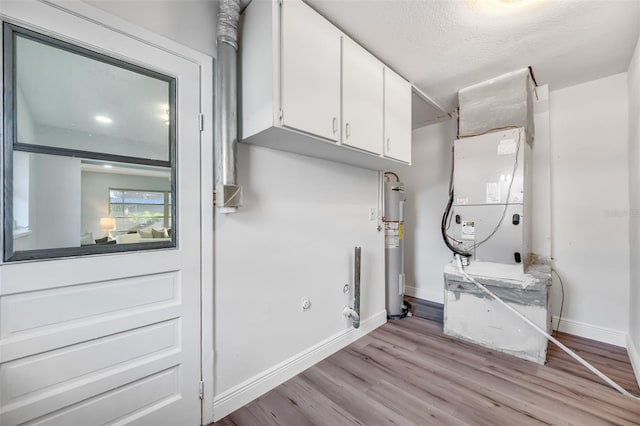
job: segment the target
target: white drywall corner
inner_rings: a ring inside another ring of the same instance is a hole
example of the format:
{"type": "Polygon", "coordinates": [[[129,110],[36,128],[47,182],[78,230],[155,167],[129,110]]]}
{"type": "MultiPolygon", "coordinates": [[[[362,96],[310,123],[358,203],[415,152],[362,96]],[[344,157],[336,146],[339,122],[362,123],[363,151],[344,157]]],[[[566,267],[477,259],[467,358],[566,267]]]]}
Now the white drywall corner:
{"type": "Polygon", "coordinates": [[[404,228],[405,256],[406,294],[438,303],[444,303],[444,290],[443,267],[452,259],[452,255],[442,241],[440,230],[440,221],[448,200],[448,190],[451,160],[451,150],[456,134],[455,120],[450,120],[415,129],[412,133],[412,167],[397,166],[394,170],[405,184],[405,223],[404,228]]]}
{"type": "Polygon", "coordinates": [[[630,204],[629,225],[629,257],[630,275],[629,298],[629,330],[628,349],[637,379],[640,384],[640,247],[640,38],[639,38],[627,72],[629,120],[628,160],[629,170],[629,200],[630,204]]]}
{"type": "MultiPolygon", "coordinates": [[[[556,91],[550,92],[552,208],[552,250],[555,267],[564,280],[565,298],[563,317],[575,322],[626,333],[628,329],[629,297],[629,201],[627,93],[627,75],[623,73],[556,91]]],[[[559,307],[558,296],[557,290],[554,294],[554,306],[559,307]]],[[[583,336],[597,339],[599,336],[583,336]]]]}

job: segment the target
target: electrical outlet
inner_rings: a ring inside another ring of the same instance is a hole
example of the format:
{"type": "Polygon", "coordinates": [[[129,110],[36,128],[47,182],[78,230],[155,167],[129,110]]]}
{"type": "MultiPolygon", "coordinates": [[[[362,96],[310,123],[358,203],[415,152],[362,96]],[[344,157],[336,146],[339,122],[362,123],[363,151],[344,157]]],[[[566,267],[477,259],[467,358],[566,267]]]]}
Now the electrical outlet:
{"type": "Polygon", "coordinates": [[[301,305],[303,312],[310,310],[311,306],[311,302],[309,298],[307,297],[306,297],[301,300],[301,305]]]}
{"type": "Polygon", "coordinates": [[[372,207],[370,207],[368,213],[369,221],[374,221],[376,218],[376,209],[372,207]]]}

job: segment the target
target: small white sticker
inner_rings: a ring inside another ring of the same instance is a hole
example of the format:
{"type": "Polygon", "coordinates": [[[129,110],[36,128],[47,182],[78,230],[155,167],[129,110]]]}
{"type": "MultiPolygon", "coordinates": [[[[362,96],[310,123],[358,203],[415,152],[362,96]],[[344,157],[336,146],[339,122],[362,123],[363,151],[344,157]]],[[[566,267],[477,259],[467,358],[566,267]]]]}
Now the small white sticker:
{"type": "Polygon", "coordinates": [[[516,139],[504,139],[499,142],[497,149],[497,155],[509,155],[516,154],[517,150],[517,144],[515,140],[516,139]]]}
{"type": "Polygon", "coordinates": [[[486,203],[490,204],[491,203],[500,203],[501,201],[500,186],[500,182],[487,182],[486,185],[486,203]]]}
{"type": "Polygon", "coordinates": [[[466,197],[461,197],[456,199],[456,204],[459,205],[463,205],[468,204],[468,198],[466,197]]]}
{"type": "Polygon", "coordinates": [[[397,222],[390,223],[385,223],[385,244],[386,248],[395,248],[400,246],[400,234],[399,227],[397,222]]]}
{"type": "Polygon", "coordinates": [[[461,239],[466,240],[474,240],[475,238],[475,225],[474,221],[463,221],[462,223],[461,234],[461,239]]]}
{"type": "Polygon", "coordinates": [[[386,248],[396,248],[400,246],[399,241],[399,237],[397,236],[386,235],[385,238],[386,248]]]}

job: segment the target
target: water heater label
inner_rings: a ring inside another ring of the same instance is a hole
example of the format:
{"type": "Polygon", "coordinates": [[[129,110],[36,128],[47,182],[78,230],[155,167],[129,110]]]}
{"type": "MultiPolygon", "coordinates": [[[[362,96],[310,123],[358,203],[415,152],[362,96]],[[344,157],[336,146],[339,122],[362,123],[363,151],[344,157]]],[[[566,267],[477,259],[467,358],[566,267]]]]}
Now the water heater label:
{"type": "Polygon", "coordinates": [[[386,248],[396,248],[400,246],[401,234],[401,224],[391,222],[393,223],[385,223],[385,244],[386,248]]]}
{"type": "Polygon", "coordinates": [[[386,248],[396,248],[400,246],[399,244],[399,240],[397,236],[387,235],[385,237],[385,242],[386,248]]]}
{"type": "Polygon", "coordinates": [[[500,182],[487,182],[486,185],[486,203],[490,204],[501,203],[501,187],[500,182]]]}
{"type": "Polygon", "coordinates": [[[517,150],[517,144],[515,140],[516,139],[504,139],[499,142],[497,150],[497,155],[509,155],[516,154],[517,150]]]}
{"type": "Polygon", "coordinates": [[[463,221],[462,223],[461,234],[461,238],[464,240],[474,240],[475,238],[475,225],[474,221],[463,221]]]}

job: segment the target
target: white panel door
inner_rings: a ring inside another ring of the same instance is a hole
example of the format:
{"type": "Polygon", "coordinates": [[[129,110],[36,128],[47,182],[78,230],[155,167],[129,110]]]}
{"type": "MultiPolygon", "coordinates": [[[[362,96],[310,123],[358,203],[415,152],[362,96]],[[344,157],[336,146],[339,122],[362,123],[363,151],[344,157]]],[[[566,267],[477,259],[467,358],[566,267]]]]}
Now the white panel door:
{"type": "Polygon", "coordinates": [[[410,163],[411,161],[411,85],[396,73],[386,67],[384,70],[384,156],[410,163]]]}
{"type": "Polygon", "coordinates": [[[382,154],[383,128],[383,64],[372,55],[352,40],[345,36],[342,45],[342,75],[343,91],[342,100],[343,124],[342,143],[354,147],[377,154],[382,154]]]}
{"type": "Polygon", "coordinates": [[[0,267],[0,425],[5,426],[24,424],[82,426],[102,424],[199,425],[201,420],[201,403],[199,398],[200,366],[200,211],[199,65],[45,3],[24,1],[4,3],[0,12],[2,18],[56,38],[93,49],[177,78],[177,248],[85,256],[73,258],[4,263],[0,267]]]}
{"type": "Polygon", "coordinates": [[[339,139],[340,123],[340,41],[341,33],[329,22],[300,0],[286,0],[282,6],[282,41],[281,56],[283,125],[337,142],[339,139]]]}

